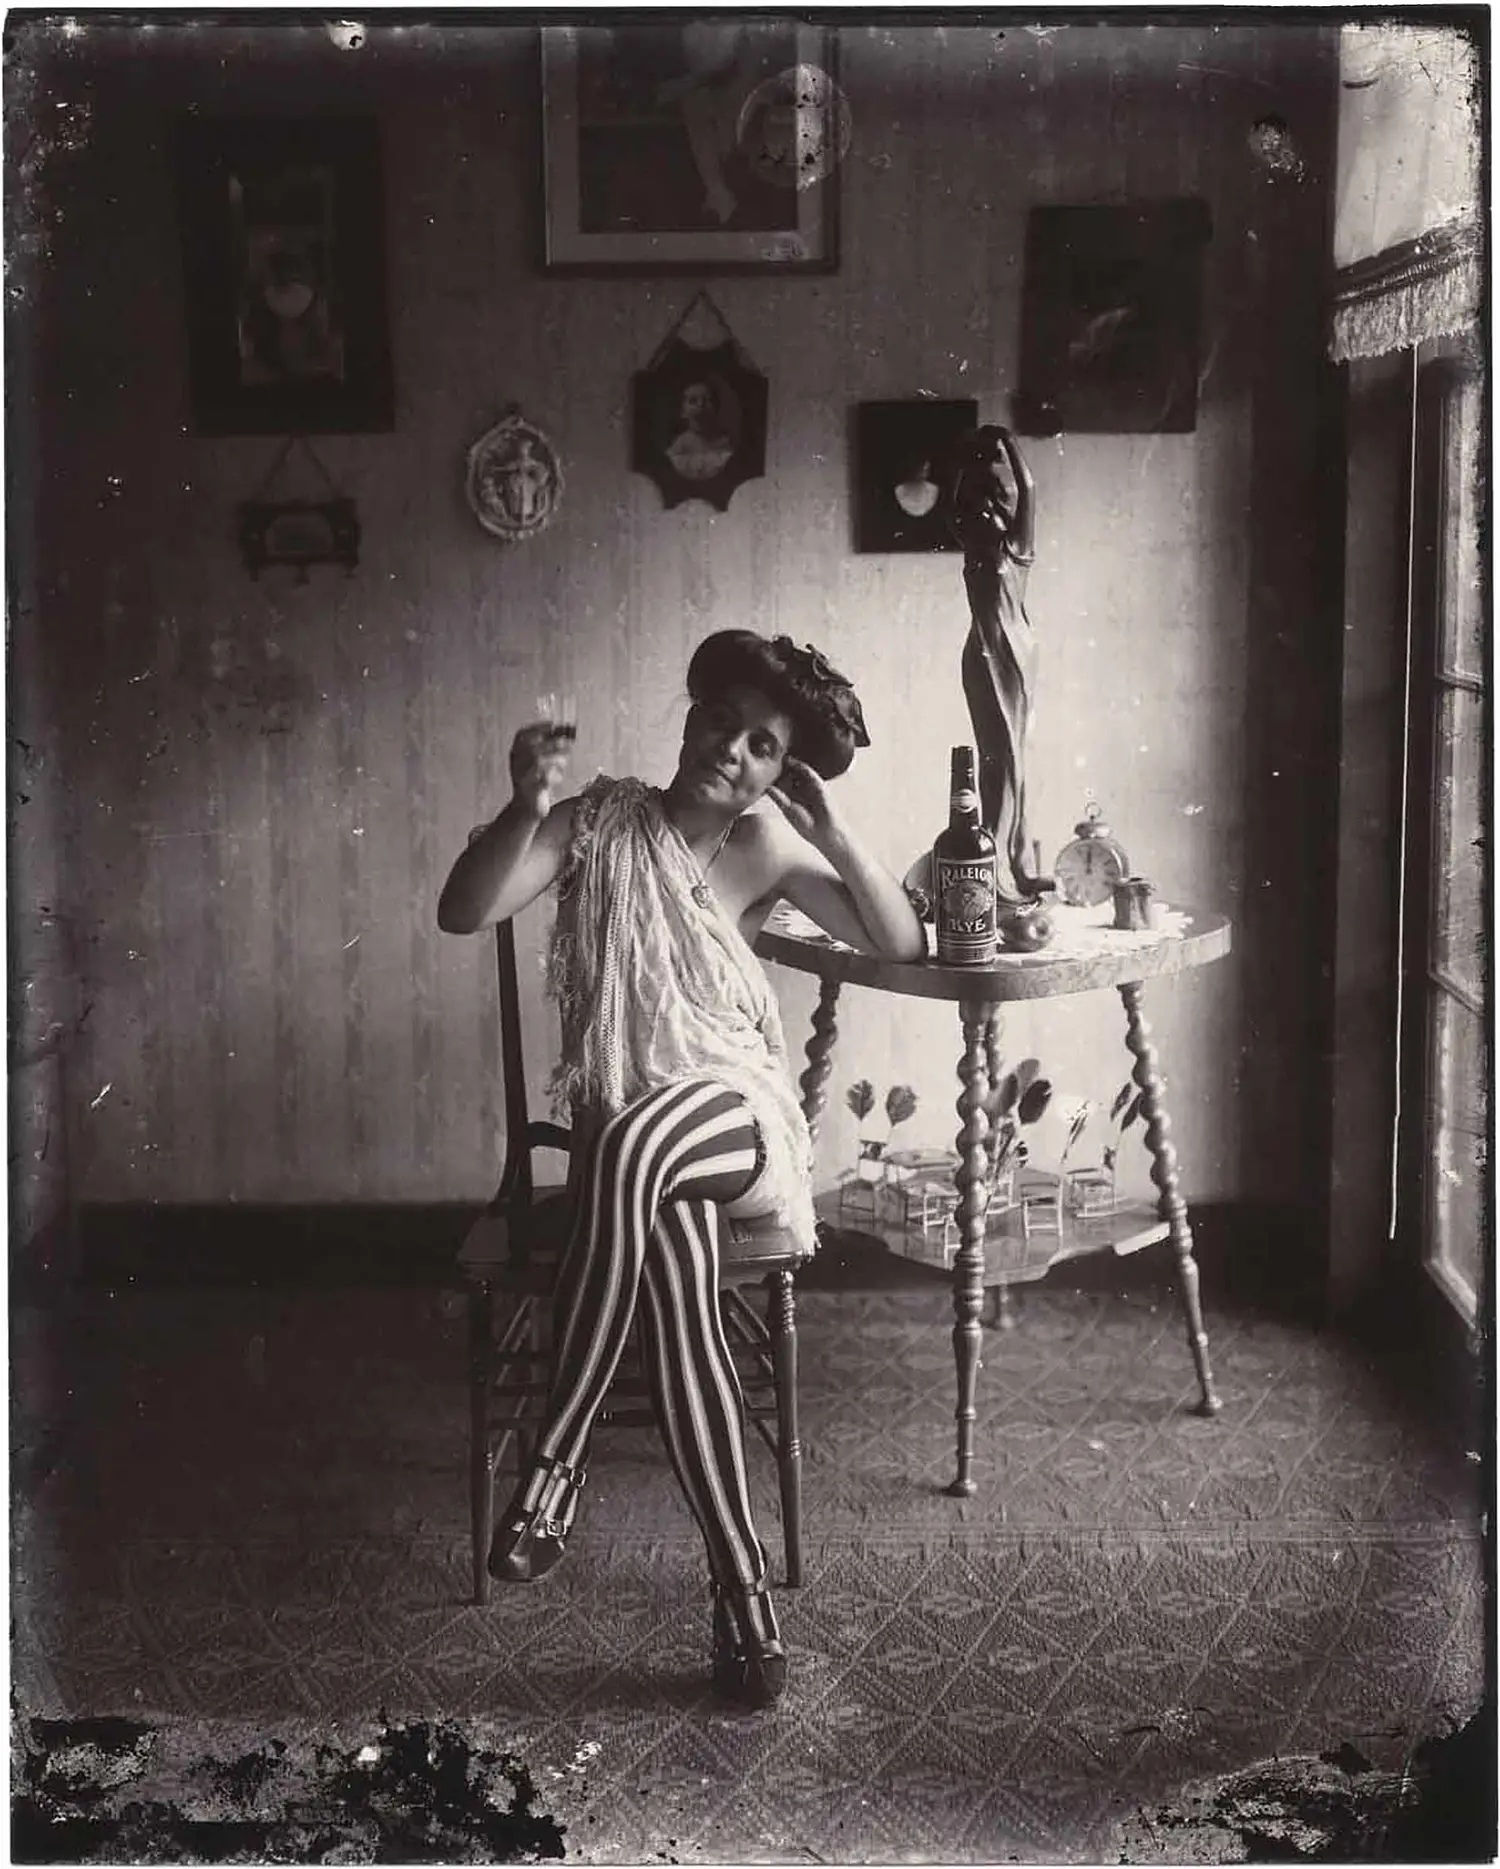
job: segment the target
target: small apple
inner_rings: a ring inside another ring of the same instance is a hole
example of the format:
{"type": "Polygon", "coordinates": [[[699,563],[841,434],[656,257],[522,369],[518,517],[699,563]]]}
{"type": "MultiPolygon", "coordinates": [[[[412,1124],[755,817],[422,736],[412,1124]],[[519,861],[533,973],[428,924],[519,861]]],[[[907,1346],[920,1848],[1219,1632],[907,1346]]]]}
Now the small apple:
{"type": "Polygon", "coordinates": [[[1054,931],[1052,919],[1042,907],[1026,906],[1004,913],[999,920],[999,935],[1003,947],[1012,951],[1035,951],[1045,947],[1051,941],[1054,931]]]}

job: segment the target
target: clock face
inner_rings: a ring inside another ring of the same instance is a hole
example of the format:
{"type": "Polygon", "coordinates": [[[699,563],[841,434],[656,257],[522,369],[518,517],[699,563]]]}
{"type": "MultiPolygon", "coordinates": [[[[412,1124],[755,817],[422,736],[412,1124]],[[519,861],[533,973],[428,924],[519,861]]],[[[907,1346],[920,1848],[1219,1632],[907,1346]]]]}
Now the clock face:
{"type": "Polygon", "coordinates": [[[1059,853],[1054,866],[1057,893],[1063,902],[1076,906],[1096,906],[1109,900],[1116,883],[1124,879],[1127,866],[1118,847],[1102,838],[1084,837],[1068,845],[1059,853]]]}

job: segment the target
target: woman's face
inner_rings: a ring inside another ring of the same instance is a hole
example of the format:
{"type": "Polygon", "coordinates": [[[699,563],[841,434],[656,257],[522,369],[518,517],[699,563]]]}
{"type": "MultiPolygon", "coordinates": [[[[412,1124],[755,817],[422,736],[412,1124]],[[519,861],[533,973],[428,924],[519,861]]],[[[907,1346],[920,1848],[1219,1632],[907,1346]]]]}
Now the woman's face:
{"type": "Polygon", "coordinates": [[[690,428],[698,432],[705,431],[715,415],[715,394],[709,385],[702,383],[694,383],[687,386],[683,394],[681,409],[683,419],[690,428]]]}
{"type": "Polygon", "coordinates": [[[739,813],[754,805],[780,776],[791,745],[793,722],[770,698],[754,687],[733,686],[711,699],[693,703],[687,715],[678,768],[678,784],[697,799],[739,813]]]}

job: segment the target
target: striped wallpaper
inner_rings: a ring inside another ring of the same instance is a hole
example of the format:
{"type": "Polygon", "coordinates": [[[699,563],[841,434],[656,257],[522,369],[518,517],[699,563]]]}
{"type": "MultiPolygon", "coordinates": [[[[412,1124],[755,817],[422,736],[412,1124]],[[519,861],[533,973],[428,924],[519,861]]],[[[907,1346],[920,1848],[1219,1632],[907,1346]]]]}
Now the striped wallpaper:
{"type": "MultiPolygon", "coordinates": [[[[19,901],[61,893],[91,1011],[73,1055],[76,1192],[92,1200],[421,1201],[482,1195],[493,1181],[501,1121],[488,949],[435,930],[435,892],[471,825],[503,804],[506,745],[542,690],[579,696],[578,769],[669,773],[689,648],[709,628],[742,622],[816,641],[860,682],[875,744],[844,783],[847,810],[893,867],[904,868],[943,819],[948,746],[968,730],[956,669],[967,618],[956,557],[860,557],[850,543],[850,405],[865,397],[973,395],[998,420],[1014,385],[1025,214],[1029,203],[1199,193],[1212,209],[1199,429],[1191,436],[1071,436],[1031,444],[1041,523],[1029,603],[1044,641],[1030,773],[1036,833],[1055,851],[1093,786],[1134,857],[1172,901],[1201,901],[1242,918],[1237,957],[1154,1001],[1190,1196],[1291,1195],[1307,1180],[1310,1089],[1297,1070],[1314,1004],[1314,843],[1283,804],[1327,784],[1314,665],[1327,639],[1319,539],[1320,266],[1326,234],[1334,80],[1321,28],[1204,26],[846,27],[838,36],[855,135],[842,172],[842,265],[832,277],[715,279],[713,296],[772,386],[768,471],[719,514],[695,503],[670,511],[627,463],[627,385],[700,283],[696,278],[544,278],[534,268],[538,128],[533,34],[518,28],[409,28],[343,54],[316,31],[204,25],[131,36],[101,28],[49,54],[48,93],[87,104],[87,136],[48,155],[37,185],[46,211],[14,370],[33,475],[11,528],[35,601],[15,622],[15,653],[36,673],[29,715],[50,753],[55,827],[18,874],[19,901]],[[365,527],[358,571],[247,577],[233,547],[233,510],[263,473],[275,441],[195,439],[186,429],[182,292],[166,155],[168,112],[190,102],[207,111],[367,110],[379,118],[386,170],[397,429],[316,442],[365,527]],[[568,469],[563,512],[538,539],[505,547],[478,529],[461,499],[464,450],[511,398],[552,437],[568,469]],[[1270,111],[1286,119],[1307,158],[1298,182],[1264,167],[1249,132],[1270,111]]],[[[849,995],[819,1176],[828,1181],[853,1149],[841,1088],[856,1075],[919,1089],[912,1141],[951,1138],[956,1030],[941,1009],[863,1005],[849,995]]],[[[1122,1073],[1117,1003],[1098,998],[1016,1014],[1011,1043],[1041,1052],[1063,1087],[1107,1097],[1122,1073]]],[[[539,1084],[550,1025],[534,964],[541,909],[524,917],[525,994],[539,1084]]],[[[806,1020],[806,982],[785,982],[789,1025],[806,1020]]]]}

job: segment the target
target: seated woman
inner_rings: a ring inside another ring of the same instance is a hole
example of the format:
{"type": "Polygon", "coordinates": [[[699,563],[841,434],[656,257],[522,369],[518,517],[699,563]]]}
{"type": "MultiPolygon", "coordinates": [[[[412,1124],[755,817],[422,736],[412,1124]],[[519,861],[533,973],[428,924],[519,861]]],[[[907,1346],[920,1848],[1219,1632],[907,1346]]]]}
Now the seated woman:
{"type": "Polygon", "coordinates": [[[522,729],[510,751],[514,798],[457,860],[443,888],[437,916],[444,931],[469,933],[514,915],[555,882],[559,899],[548,970],[562,1015],[563,1049],[557,1080],[584,1143],[572,1230],[558,1277],[551,1391],[534,1458],[497,1529],[489,1560],[495,1578],[529,1583],[561,1559],[582,1484],[590,1434],[637,1314],[656,1416],[676,1473],[706,1542],[714,1595],[713,1680],[719,1692],[750,1705],[767,1705],[783,1692],[787,1669],[748,1492],[742,1396],[720,1322],[717,1293],[720,1216],[774,1215],[814,1248],[810,1140],[795,1093],[775,1000],[749,945],[777,900],[786,898],[840,941],[903,960],[925,952],[924,933],[900,884],[860,847],[824,785],[869,741],[854,688],[813,650],[731,629],[700,642],[687,671],[689,706],[675,774],[666,788],[602,777],[555,803],[566,760],[561,738],[545,725],[522,729]],[[766,796],[777,812],[751,811],[766,796]]]}

